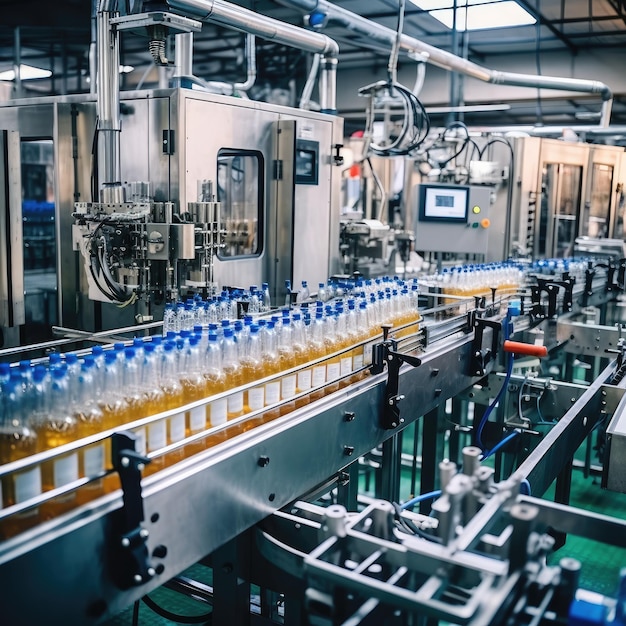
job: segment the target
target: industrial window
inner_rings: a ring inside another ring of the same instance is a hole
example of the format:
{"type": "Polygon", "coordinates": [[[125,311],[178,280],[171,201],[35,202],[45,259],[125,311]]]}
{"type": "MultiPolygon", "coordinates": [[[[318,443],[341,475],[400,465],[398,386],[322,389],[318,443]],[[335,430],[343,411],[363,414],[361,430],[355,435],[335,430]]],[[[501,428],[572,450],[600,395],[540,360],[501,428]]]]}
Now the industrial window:
{"type": "Polygon", "coordinates": [[[259,255],[262,251],[262,234],[264,163],[263,156],[260,152],[248,150],[223,149],[218,152],[217,200],[221,203],[221,218],[222,228],[226,231],[225,244],[218,255],[221,259],[259,255]]]}

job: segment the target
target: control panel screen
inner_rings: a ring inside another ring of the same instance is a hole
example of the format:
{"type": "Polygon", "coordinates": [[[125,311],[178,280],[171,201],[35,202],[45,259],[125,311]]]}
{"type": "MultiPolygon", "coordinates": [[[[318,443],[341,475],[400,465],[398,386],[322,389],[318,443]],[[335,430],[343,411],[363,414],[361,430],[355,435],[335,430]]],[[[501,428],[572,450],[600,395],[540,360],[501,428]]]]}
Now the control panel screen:
{"type": "Polygon", "coordinates": [[[455,186],[433,185],[421,185],[420,190],[420,219],[426,221],[440,221],[467,222],[468,214],[468,200],[469,190],[467,187],[455,186]]]}

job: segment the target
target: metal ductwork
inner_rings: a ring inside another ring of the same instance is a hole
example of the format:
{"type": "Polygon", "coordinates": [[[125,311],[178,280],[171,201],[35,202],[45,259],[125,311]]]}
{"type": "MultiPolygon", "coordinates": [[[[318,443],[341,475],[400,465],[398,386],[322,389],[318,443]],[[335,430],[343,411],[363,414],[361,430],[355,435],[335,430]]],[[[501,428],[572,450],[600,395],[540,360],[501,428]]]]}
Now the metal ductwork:
{"type": "Polygon", "coordinates": [[[322,65],[322,72],[320,78],[320,91],[323,104],[322,112],[336,113],[336,66],[339,49],[337,42],[325,35],[288,24],[223,0],[168,0],[168,6],[176,12],[204,22],[210,22],[309,52],[322,54],[325,61],[322,65]]]}
{"type": "MultiPolygon", "coordinates": [[[[521,74],[492,70],[403,34],[400,39],[400,45],[402,49],[420,54],[426,62],[450,71],[455,71],[488,83],[525,87],[571,91],[601,95],[603,102],[600,123],[600,127],[609,127],[613,96],[609,86],[597,81],[569,78],[521,74]]],[[[309,13],[318,12],[355,33],[376,42],[392,46],[396,37],[396,31],[340,7],[326,0],[275,0],[280,4],[309,13]]]]}

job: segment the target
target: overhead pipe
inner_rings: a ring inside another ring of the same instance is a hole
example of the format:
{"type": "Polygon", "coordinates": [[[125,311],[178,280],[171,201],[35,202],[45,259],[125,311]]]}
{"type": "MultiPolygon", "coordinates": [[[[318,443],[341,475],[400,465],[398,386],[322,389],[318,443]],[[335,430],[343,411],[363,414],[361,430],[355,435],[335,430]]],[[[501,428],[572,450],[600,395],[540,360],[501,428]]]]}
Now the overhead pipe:
{"type": "MultiPolygon", "coordinates": [[[[599,94],[603,101],[600,122],[600,127],[609,127],[613,96],[609,87],[600,81],[522,74],[492,70],[425,43],[413,37],[403,34],[400,39],[400,48],[421,54],[426,62],[450,71],[455,71],[488,83],[525,87],[563,90],[595,94],[599,94]]],[[[275,0],[280,4],[309,13],[319,12],[353,32],[374,41],[392,46],[396,37],[396,32],[391,29],[338,6],[326,0],[275,0]]]]}
{"type": "Polygon", "coordinates": [[[234,91],[246,92],[253,87],[256,81],[257,74],[256,55],[256,39],[255,35],[249,33],[246,35],[245,52],[245,56],[247,71],[247,77],[245,82],[236,82],[234,85],[234,91]]]}
{"type": "Polygon", "coordinates": [[[323,103],[323,112],[336,113],[336,71],[339,48],[337,42],[324,34],[310,31],[269,17],[223,0],[167,0],[168,6],[177,12],[200,21],[213,23],[306,51],[323,55],[320,82],[321,99],[323,103]]]}

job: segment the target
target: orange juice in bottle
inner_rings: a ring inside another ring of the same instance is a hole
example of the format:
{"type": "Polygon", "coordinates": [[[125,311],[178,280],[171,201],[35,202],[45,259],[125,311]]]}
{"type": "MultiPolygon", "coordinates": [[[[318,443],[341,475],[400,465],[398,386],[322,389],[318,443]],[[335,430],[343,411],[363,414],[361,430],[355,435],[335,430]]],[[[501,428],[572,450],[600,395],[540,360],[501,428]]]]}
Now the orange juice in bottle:
{"type": "MultiPolygon", "coordinates": [[[[262,350],[261,339],[259,335],[259,326],[256,324],[251,324],[240,359],[243,383],[251,383],[261,379],[263,375],[262,350]]],[[[264,406],[265,394],[264,385],[249,388],[244,395],[244,409],[246,413],[261,410],[264,406]]],[[[261,423],[262,419],[262,414],[245,422],[245,430],[249,429],[261,423]]]]}
{"type": "MultiPolygon", "coordinates": [[[[0,417],[0,465],[26,458],[37,452],[37,433],[29,424],[28,409],[27,399],[22,392],[22,379],[17,369],[10,375],[8,364],[3,364],[0,372],[2,401],[0,417]]],[[[0,482],[0,506],[5,507],[22,503],[41,494],[42,486],[40,467],[35,465],[16,473],[5,475],[0,482]]],[[[40,508],[31,508],[21,513],[15,514],[0,522],[0,536],[5,539],[35,525],[40,519],[40,508]]],[[[44,392],[36,393],[36,387],[42,383],[45,375],[45,368],[38,366],[40,376],[32,372],[35,378],[31,392],[36,394],[33,398],[42,401],[44,392]]]]}
{"type": "MultiPolygon", "coordinates": [[[[209,332],[204,372],[205,384],[205,397],[209,398],[226,390],[227,384],[222,367],[222,358],[220,345],[216,332],[209,332]]],[[[209,428],[224,426],[227,422],[228,416],[228,409],[226,396],[206,403],[205,422],[209,428]]],[[[226,440],[226,429],[221,429],[203,440],[206,448],[226,440]]],[[[194,428],[200,427],[200,419],[194,428]]],[[[196,430],[192,432],[200,432],[196,430]]]]}
{"type": "MultiPolygon", "coordinates": [[[[243,382],[242,370],[239,362],[238,347],[234,335],[234,330],[230,327],[226,327],[223,332],[222,353],[222,368],[225,377],[227,388],[231,390],[241,386],[243,382]]],[[[238,391],[229,394],[227,398],[227,416],[229,420],[242,416],[244,413],[244,404],[243,391],[238,391]]]]}
{"type": "MultiPolygon", "coordinates": [[[[276,375],[280,372],[280,363],[278,355],[277,340],[274,321],[269,321],[264,325],[260,329],[262,355],[263,357],[263,378],[276,375]]],[[[279,402],[281,395],[281,382],[278,377],[264,384],[265,397],[264,402],[266,407],[279,402]]],[[[280,411],[278,407],[266,411],[263,415],[263,422],[270,421],[279,417],[280,411]]]]}
{"type": "MultiPolygon", "coordinates": [[[[293,343],[293,349],[297,366],[303,366],[307,364],[309,360],[309,348],[307,338],[306,326],[302,318],[302,314],[296,311],[293,315],[292,325],[293,343]]],[[[300,394],[310,391],[312,384],[312,369],[308,367],[301,367],[297,373],[296,392],[300,394]]],[[[296,400],[296,408],[306,405],[310,402],[310,398],[308,394],[301,397],[296,400]]]]}
{"type": "MultiPolygon", "coordinates": [[[[100,382],[97,377],[93,356],[87,355],[84,360],[75,386],[76,399],[74,405],[74,416],[77,422],[78,437],[81,438],[97,434],[103,431],[103,413],[99,402],[100,388],[100,382]]],[[[98,442],[82,449],[80,453],[80,476],[91,478],[100,474],[105,470],[105,442],[98,442]]],[[[104,490],[103,478],[99,478],[90,482],[77,491],[77,499],[79,503],[87,502],[103,494],[104,490]]]]}
{"type": "MultiPolygon", "coordinates": [[[[68,401],[70,395],[67,374],[67,369],[63,364],[51,371],[51,379],[48,391],[49,395],[46,414],[41,422],[37,426],[37,445],[38,451],[49,450],[75,441],[78,437],[78,427],[76,419],[72,413],[68,401]]],[[[79,467],[78,452],[73,451],[54,458],[42,464],[42,485],[44,492],[63,487],[79,479],[79,467]]],[[[76,503],[76,492],[70,492],[41,505],[41,515],[43,519],[49,519],[74,507],[76,503]]]]}
{"type": "MultiPolygon", "coordinates": [[[[290,318],[288,312],[284,311],[288,315],[284,315],[278,335],[278,355],[280,371],[285,372],[296,367],[296,356],[293,345],[293,335],[290,318]]],[[[281,389],[281,400],[289,400],[296,395],[297,375],[296,371],[282,376],[280,381],[281,389]]],[[[280,415],[285,415],[295,409],[295,401],[282,404],[279,411],[280,415]]]]}
{"type": "MultiPolygon", "coordinates": [[[[310,328],[310,335],[308,357],[308,361],[315,361],[325,356],[326,352],[326,347],[324,341],[324,316],[322,308],[318,308],[315,315],[315,318],[310,328]]],[[[324,396],[324,386],[326,382],[327,369],[325,360],[312,366],[311,370],[312,374],[311,385],[313,389],[310,395],[312,401],[319,399],[324,396]]]]}
{"type": "MultiPolygon", "coordinates": [[[[337,321],[335,314],[333,314],[332,307],[326,306],[326,314],[324,318],[324,339],[325,353],[327,356],[332,354],[338,352],[341,346],[341,342],[336,333],[337,321]]],[[[339,389],[339,385],[338,381],[341,371],[341,359],[339,355],[335,355],[326,360],[326,379],[327,385],[325,390],[325,394],[333,393],[339,389]]]]}

